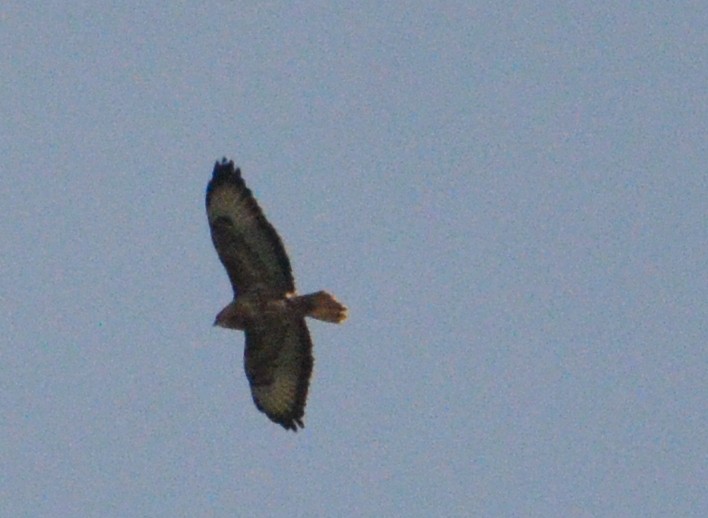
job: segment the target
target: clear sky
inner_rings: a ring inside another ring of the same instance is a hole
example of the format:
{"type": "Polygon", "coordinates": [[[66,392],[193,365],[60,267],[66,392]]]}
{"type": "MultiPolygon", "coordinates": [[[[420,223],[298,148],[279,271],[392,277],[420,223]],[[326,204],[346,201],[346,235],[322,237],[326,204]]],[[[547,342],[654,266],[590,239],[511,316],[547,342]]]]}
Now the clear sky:
{"type": "Polygon", "coordinates": [[[0,239],[0,517],[243,516],[348,516],[708,517],[708,278],[708,43],[708,4],[696,2],[394,2],[19,2],[0,3],[0,239]],[[211,327],[215,315],[232,297],[228,281],[210,241],[203,196],[215,159],[232,157],[287,246],[301,293],[327,288],[350,307],[350,319],[343,327],[311,322],[316,361],[302,432],[286,432],[254,408],[242,367],[243,334],[211,327]]]}

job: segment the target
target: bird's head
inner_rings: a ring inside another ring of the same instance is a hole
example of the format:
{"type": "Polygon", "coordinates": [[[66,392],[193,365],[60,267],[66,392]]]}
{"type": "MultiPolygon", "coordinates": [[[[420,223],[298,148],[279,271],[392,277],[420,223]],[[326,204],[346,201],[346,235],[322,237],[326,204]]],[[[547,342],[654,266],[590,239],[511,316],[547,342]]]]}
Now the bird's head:
{"type": "Polygon", "coordinates": [[[239,311],[239,307],[233,302],[232,302],[221,310],[217,315],[212,326],[216,326],[229,329],[244,330],[245,328],[245,322],[241,311],[239,311]]]}

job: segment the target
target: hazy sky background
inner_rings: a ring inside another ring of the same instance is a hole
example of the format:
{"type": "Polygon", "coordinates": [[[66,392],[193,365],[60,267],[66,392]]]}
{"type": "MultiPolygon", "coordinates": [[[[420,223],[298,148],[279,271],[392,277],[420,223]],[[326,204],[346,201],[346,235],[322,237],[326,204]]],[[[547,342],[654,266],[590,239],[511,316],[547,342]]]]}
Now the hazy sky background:
{"type": "Polygon", "coordinates": [[[708,260],[708,8],[704,2],[157,2],[4,2],[0,6],[0,239],[0,516],[405,516],[654,517],[708,515],[708,402],[708,260]],[[288,248],[300,291],[329,290],[350,307],[350,319],[343,327],[311,322],[316,364],[302,432],[286,432],[254,408],[242,368],[243,334],[210,327],[217,312],[231,299],[230,285],[210,241],[203,196],[215,159],[233,158],[288,248]]]}

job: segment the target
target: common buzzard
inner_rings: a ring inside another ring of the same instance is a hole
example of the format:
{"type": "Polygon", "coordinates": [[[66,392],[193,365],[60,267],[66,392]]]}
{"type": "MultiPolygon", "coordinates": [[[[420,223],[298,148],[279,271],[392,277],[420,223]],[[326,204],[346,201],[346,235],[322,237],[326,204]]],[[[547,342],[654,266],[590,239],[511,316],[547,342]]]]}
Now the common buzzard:
{"type": "Polygon", "coordinates": [[[348,309],[325,291],[300,296],[296,294],[290,263],[281,240],[273,227],[266,219],[252,194],[243,181],[240,170],[224,158],[214,166],[213,175],[206,192],[206,208],[213,244],[233,286],[234,300],[216,315],[214,326],[245,331],[245,369],[255,405],[273,421],[290,430],[297,431],[298,427],[304,427],[303,418],[308,388],[313,365],[312,344],[305,320],[306,316],[327,322],[340,323],[346,319],[348,309]]]}

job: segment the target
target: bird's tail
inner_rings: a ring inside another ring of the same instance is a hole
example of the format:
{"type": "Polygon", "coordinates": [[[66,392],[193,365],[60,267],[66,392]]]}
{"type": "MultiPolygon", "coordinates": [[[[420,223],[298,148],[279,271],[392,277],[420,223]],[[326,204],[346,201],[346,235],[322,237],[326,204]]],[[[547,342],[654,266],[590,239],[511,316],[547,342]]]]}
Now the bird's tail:
{"type": "Polygon", "coordinates": [[[336,300],[333,296],[324,291],[319,291],[314,293],[292,297],[291,301],[304,315],[327,322],[336,323],[340,323],[347,319],[347,308],[336,300]]]}

